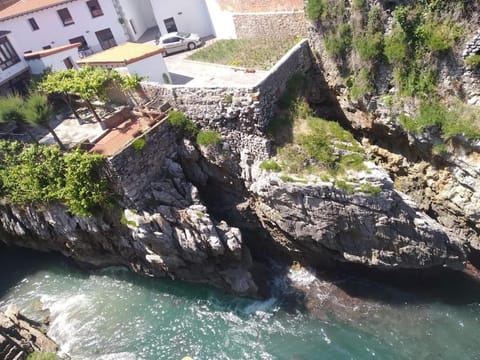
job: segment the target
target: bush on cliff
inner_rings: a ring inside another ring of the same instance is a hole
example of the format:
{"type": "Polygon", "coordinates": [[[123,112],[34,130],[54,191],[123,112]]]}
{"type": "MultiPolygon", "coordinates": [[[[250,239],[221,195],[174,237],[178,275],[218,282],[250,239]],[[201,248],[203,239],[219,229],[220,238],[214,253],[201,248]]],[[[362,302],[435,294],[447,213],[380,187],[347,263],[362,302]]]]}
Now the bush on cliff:
{"type": "Polygon", "coordinates": [[[198,129],[195,123],[186,117],[184,113],[183,112],[174,110],[169,112],[168,117],[169,122],[171,125],[180,129],[188,136],[194,136],[198,133],[198,129]]]}
{"type": "Polygon", "coordinates": [[[65,204],[70,212],[77,215],[88,216],[97,208],[105,205],[110,196],[108,182],[101,172],[104,159],[99,155],[91,155],[77,150],[71,153],[62,153],[58,147],[39,145],[32,145],[16,142],[0,141],[0,193],[7,198],[10,203],[20,205],[40,205],[58,202],[65,204]]]}
{"type": "Polygon", "coordinates": [[[197,135],[196,139],[198,144],[202,146],[216,145],[222,141],[221,135],[216,131],[212,130],[201,130],[197,135]]]}
{"type": "Polygon", "coordinates": [[[60,360],[60,359],[56,354],[52,353],[34,352],[35,353],[31,353],[27,358],[27,360],[60,360]]]}

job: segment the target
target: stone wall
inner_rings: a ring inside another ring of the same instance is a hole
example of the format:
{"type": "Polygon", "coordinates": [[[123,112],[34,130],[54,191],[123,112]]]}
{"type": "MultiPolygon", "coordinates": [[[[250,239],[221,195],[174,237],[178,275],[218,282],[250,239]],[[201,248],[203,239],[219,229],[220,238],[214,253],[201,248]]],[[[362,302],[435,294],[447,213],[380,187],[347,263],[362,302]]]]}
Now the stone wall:
{"type": "MultiPolygon", "coordinates": [[[[467,66],[463,75],[463,80],[464,90],[470,104],[475,105],[480,105],[480,68],[471,68],[467,66]]],[[[467,43],[462,54],[465,60],[466,59],[471,56],[476,55],[480,55],[480,29],[475,34],[467,43]]]]}
{"type": "Polygon", "coordinates": [[[221,128],[225,131],[237,130],[252,134],[264,132],[274,114],[274,105],[283,90],[289,78],[298,71],[304,73],[309,70],[312,64],[313,57],[307,40],[303,40],[292,48],[268,73],[258,84],[251,88],[242,88],[220,87],[216,88],[192,87],[185,85],[163,85],[151,82],[142,82],[142,89],[146,96],[152,100],[152,104],[161,104],[167,101],[174,107],[183,111],[191,118],[202,127],[221,128]]]}
{"type": "Polygon", "coordinates": [[[279,38],[291,37],[295,36],[304,37],[307,35],[307,25],[304,13],[303,11],[288,11],[284,12],[252,13],[237,13],[233,14],[233,18],[235,26],[236,32],[238,38],[252,38],[256,37],[279,38]]]}
{"type": "Polygon", "coordinates": [[[137,199],[142,197],[141,191],[146,188],[161,174],[165,159],[170,156],[176,147],[174,146],[175,138],[172,134],[168,121],[160,121],[141,137],[146,140],[143,149],[139,150],[135,149],[132,141],[119,153],[108,160],[109,168],[112,180],[118,190],[124,193],[126,198],[135,203],[137,199]]]}
{"type": "Polygon", "coordinates": [[[243,1],[235,0],[217,0],[222,10],[226,11],[235,12],[263,12],[284,11],[303,10],[304,6],[304,0],[241,0],[243,1]]]}

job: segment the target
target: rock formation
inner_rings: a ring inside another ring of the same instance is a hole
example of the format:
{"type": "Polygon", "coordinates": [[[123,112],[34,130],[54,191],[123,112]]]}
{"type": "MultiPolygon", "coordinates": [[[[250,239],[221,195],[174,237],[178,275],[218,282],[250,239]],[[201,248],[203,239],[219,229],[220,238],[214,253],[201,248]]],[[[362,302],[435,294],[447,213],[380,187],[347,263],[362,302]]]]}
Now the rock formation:
{"type": "Polygon", "coordinates": [[[25,360],[29,354],[35,352],[55,353],[59,350],[57,344],[47,336],[43,325],[29,319],[20,314],[17,307],[10,305],[5,312],[0,312],[0,358],[3,360],[25,360]]]}

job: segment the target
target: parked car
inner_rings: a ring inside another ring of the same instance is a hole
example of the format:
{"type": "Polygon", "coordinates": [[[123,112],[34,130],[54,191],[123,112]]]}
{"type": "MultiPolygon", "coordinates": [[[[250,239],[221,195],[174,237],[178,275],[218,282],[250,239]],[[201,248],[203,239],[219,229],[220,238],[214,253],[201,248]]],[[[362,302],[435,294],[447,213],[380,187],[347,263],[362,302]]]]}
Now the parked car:
{"type": "Polygon", "coordinates": [[[169,54],[185,50],[192,50],[199,46],[203,45],[203,42],[198,34],[191,33],[177,32],[173,32],[162,36],[159,38],[158,45],[165,47],[167,55],[169,54]]]}

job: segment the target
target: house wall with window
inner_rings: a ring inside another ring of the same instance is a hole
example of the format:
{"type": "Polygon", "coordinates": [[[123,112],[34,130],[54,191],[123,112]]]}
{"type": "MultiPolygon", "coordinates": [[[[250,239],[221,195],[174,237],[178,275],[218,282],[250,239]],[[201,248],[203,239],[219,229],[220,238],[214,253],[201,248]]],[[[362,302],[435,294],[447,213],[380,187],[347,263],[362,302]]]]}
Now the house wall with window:
{"type": "Polygon", "coordinates": [[[202,36],[212,35],[214,31],[207,6],[204,0],[177,0],[173,1],[157,0],[151,0],[152,8],[160,31],[163,36],[165,33],[176,31],[196,33],[202,36]]]}
{"type": "Polygon", "coordinates": [[[5,19],[2,15],[6,10],[0,11],[0,25],[3,29],[12,31],[17,39],[19,54],[29,51],[37,51],[47,46],[56,47],[69,44],[71,39],[83,37],[92,52],[101,51],[102,47],[96,33],[106,29],[110,29],[114,41],[109,41],[103,32],[104,45],[121,44],[128,40],[122,27],[118,20],[118,16],[114,8],[111,0],[98,0],[101,9],[91,10],[91,2],[84,0],[63,2],[59,1],[59,4],[42,10],[36,11],[5,19]],[[63,10],[64,22],[57,11],[67,8],[68,14],[63,10]],[[36,30],[32,26],[32,22],[28,19],[33,19],[38,26],[36,30]],[[64,17],[70,15],[71,19],[64,17]]]}
{"type": "Polygon", "coordinates": [[[153,12],[152,7],[150,0],[119,0],[124,14],[124,20],[126,24],[130,31],[133,42],[134,41],[138,40],[141,36],[146,30],[152,27],[157,26],[155,17],[153,12]]]}
{"type": "Polygon", "coordinates": [[[68,45],[27,54],[25,55],[25,59],[30,67],[32,74],[37,75],[41,74],[48,68],[54,71],[64,70],[70,68],[78,68],[75,61],[79,60],[78,44],[71,44],[73,45],[68,45]]]}
{"type": "Polygon", "coordinates": [[[29,68],[21,53],[19,53],[18,48],[16,42],[11,35],[3,33],[0,37],[0,85],[5,83],[11,80],[24,72],[28,72],[29,68]]]}

